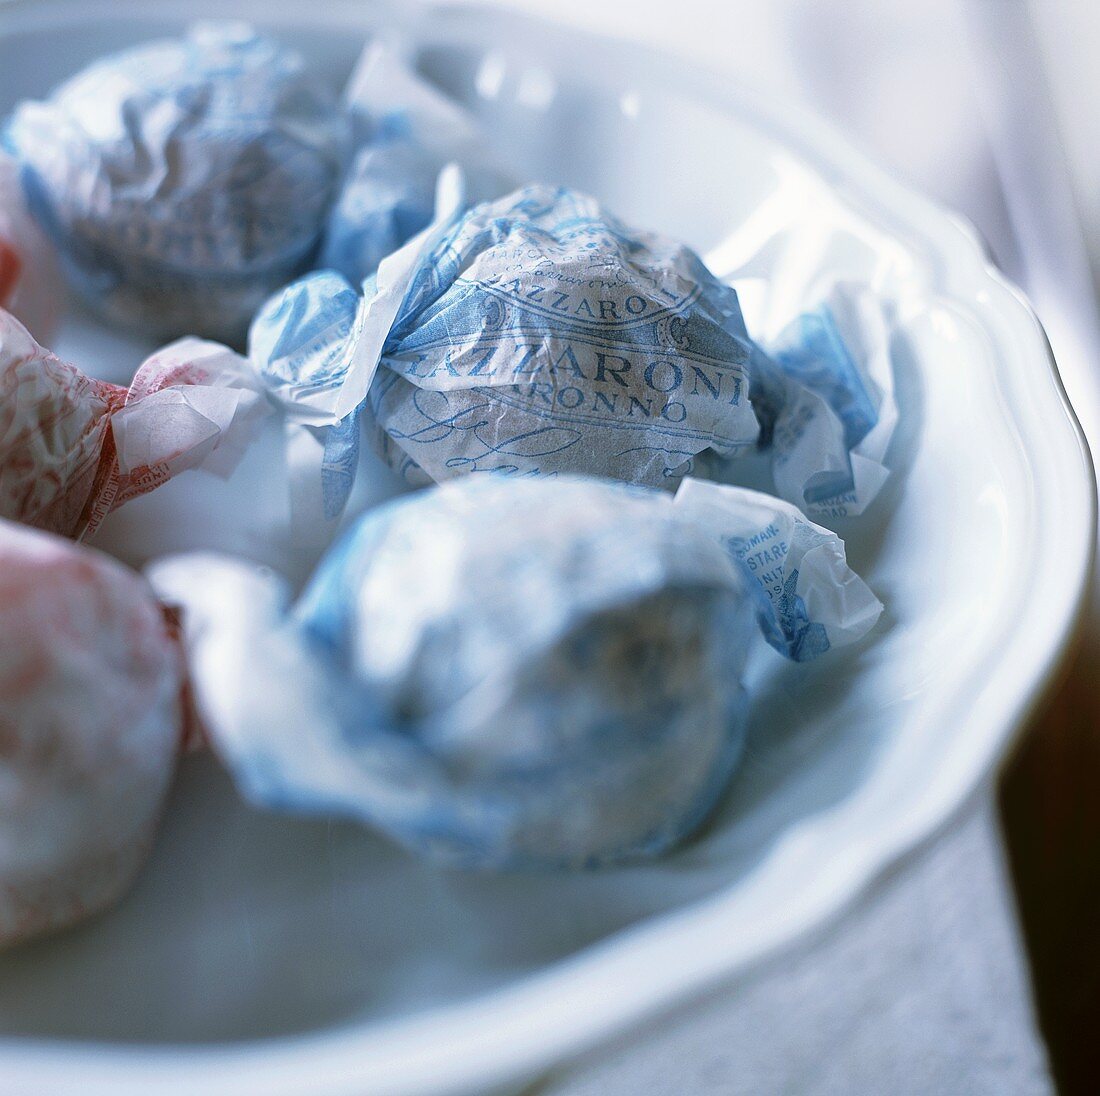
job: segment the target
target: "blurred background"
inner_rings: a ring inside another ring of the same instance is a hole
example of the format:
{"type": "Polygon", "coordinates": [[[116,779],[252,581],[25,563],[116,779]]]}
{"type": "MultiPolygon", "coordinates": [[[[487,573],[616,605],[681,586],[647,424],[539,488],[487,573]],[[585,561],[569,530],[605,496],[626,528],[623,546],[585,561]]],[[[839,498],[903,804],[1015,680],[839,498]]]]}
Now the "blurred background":
{"type": "MultiPolygon", "coordinates": [[[[966,216],[979,229],[995,262],[1027,292],[1045,326],[1065,384],[1095,453],[1100,451],[1100,346],[1096,307],[1100,265],[1100,5],[1092,0],[925,0],[885,4],[877,0],[723,0],[652,0],[558,0],[552,7],[535,0],[494,0],[499,4],[618,38],[633,39],[701,62],[739,81],[811,108],[892,173],[966,216]]],[[[1063,1093],[1095,1093],[1100,1072],[1100,794],[1100,610],[1095,594],[1074,664],[1044,703],[1001,780],[996,815],[1010,882],[1009,904],[1018,914],[1037,1018],[1055,1083],[1063,1093]]],[[[1006,1069],[988,1091],[1036,1091],[1046,1085],[1006,1069]]],[[[940,1017],[945,1027],[959,1023],[968,1003],[961,1001],[958,1015],[940,1017]]],[[[958,1092],[977,1090],[960,1076],[958,1092]]],[[[983,946],[980,926],[971,947],[983,946]]]]}

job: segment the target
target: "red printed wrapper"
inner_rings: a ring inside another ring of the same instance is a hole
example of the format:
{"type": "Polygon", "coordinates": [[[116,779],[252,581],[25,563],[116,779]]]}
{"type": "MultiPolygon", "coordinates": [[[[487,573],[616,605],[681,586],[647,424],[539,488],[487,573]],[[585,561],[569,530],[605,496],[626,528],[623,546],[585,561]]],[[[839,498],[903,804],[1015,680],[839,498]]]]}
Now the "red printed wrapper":
{"type": "Polygon", "coordinates": [[[199,465],[226,475],[240,458],[266,405],[246,362],[221,344],[185,338],[157,352],[139,368],[129,389],[93,379],[40,346],[14,317],[0,309],[0,515],[70,537],[89,536],[112,509],[155,488],[183,470],[199,465]]]}

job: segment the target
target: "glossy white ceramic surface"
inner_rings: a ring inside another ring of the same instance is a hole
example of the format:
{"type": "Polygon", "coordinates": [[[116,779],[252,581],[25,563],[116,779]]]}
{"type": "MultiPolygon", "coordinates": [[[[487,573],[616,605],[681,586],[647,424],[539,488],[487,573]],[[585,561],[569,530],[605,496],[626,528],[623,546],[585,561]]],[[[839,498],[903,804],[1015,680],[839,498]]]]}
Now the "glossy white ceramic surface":
{"type": "MultiPolygon", "coordinates": [[[[785,666],[763,649],[754,668],[757,696],[746,761],[714,823],[682,852],[651,865],[585,875],[462,876],[432,870],[356,827],[271,817],[244,807],[209,757],[186,762],[150,866],[121,907],[79,930],[0,958],[0,1078],[33,1093],[459,1094],[518,1082],[745,968],[838,912],[871,880],[943,824],[993,771],[1067,645],[1091,558],[1095,519],[1092,469],[1037,322],[1020,296],[988,267],[974,234],[948,214],[889,180],[815,120],[758,101],[751,91],[656,56],[473,7],[408,17],[424,72],[477,111],[521,174],[590,189],[624,219],[684,237],[741,288],[751,331],[771,333],[834,277],[866,279],[895,306],[894,356],[903,423],[890,458],[895,477],[865,518],[843,526],[851,558],[888,607],[870,641],[809,667],[785,666]]],[[[148,3],[15,2],[0,14],[1,107],[47,88],[97,54],[168,30],[195,16],[243,14],[296,42],[338,82],[370,29],[398,18],[364,2],[303,6],[238,0],[148,3]]],[[[72,313],[54,348],[94,372],[121,378],[146,350],[72,313]]]]}

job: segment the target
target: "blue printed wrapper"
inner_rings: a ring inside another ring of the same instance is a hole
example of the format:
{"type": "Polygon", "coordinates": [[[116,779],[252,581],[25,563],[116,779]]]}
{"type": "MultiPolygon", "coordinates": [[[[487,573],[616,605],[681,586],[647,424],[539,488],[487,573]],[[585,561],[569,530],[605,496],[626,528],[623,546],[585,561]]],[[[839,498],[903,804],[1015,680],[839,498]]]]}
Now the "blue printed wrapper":
{"type": "MultiPolygon", "coordinates": [[[[821,304],[791,322],[761,356],[757,372],[758,388],[767,392],[773,476],[777,492],[812,515],[828,519],[861,515],[878,493],[889,475],[885,460],[897,419],[888,329],[881,302],[866,287],[842,282],[835,285],[821,304]]],[[[736,480],[738,469],[727,466],[718,472],[718,478],[736,480]]]]}
{"type": "Polygon", "coordinates": [[[96,308],[110,318],[165,337],[185,332],[235,340],[241,336],[250,316],[268,294],[310,266],[345,165],[350,143],[349,122],[335,96],[308,79],[300,56],[264,38],[242,23],[196,24],[183,39],[154,41],[97,61],[40,102],[21,103],[8,123],[6,142],[21,164],[23,185],[31,211],[56,246],[71,284],[96,308]]]}
{"type": "Polygon", "coordinates": [[[403,141],[367,146],[358,153],[327,223],[323,247],[318,262],[319,267],[339,272],[350,282],[358,282],[374,272],[382,260],[427,226],[432,221],[436,180],[439,168],[434,161],[403,141]]]}
{"type": "MultiPolygon", "coordinates": [[[[566,188],[532,186],[465,212],[461,176],[444,174],[437,192],[436,221],[381,264],[376,277],[368,279],[343,351],[344,372],[323,391],[305,382],[279,381],[279,390],[308,422],[331,423],[366,401],[379,452],[409,483],[422,484],[480,471],[521,476],[592,474],[640,485],[674,487],[688,472],[727,482],[749,482],[748,464],[766,450],[778,494],[817,517],[862,513],[888,476],[883,457],[896,421],[886,327],[880,304],[863,288],[839,285],[820,308],[796,320],[773,345],[761,347],[748,335],[735,289],[713,277],[693,251],[660,235],[632,230],[601,210],[595,200],[566,188]]],[[[283,291],[319,304],[314,283],[306,281],[283,291]]]]}
{"type": "MultiPolygon", "coordinates": [[[[348,283],[333,271],[320,271],[295,283],[295,292],[277,294],[267,302],[254,319],[249,329],[249,358],[265,382],[274,385],[289,381],[301,385],[313,385],[324,389],[344,382],[347,366],[343,352],[355,321],[360,298],[348,283]]],[[[359,461],[361,407],[356,407],[336,423],[321,427],[300,426],[314,434],[323,446],[320,484],[325,519],[339,518],[351,493],[359,461]]]]}
{"type": "Polygon", "coordinates": [[[403,456],[403,466],[437,482],[464,473],[490,471],[521,475],[585,473],[654,486],[677,482],[701,451],[712,450],[728,457],[755,448],[759,427],[749,399],[752,350],[735,292],[712,277],[692,251],[660,235],[632,231],[601,210],[592,198],[564,188],[528,187],[502,200],[477,206],[442,237],[413,274],[403,306],[387,335],[369,400],[377,424],[403,456]]]}
{"type": "Polygon", "coordinates": [[[873,625],[882,606],[846,565],[840,542],[780,501],[734,487],[685,481],[677,495],[575,477],[523,480],[473,476],[378,508],[360,519],[331,550],[296,605],[270,573],[218,557],[177,557],[150,574],[160,595],[182,605],[196,697],[211,738],[247,797],[275,809],[356,817],[434,859],[469,867],[590,867],[664,852],[690,833],[709,815],[741,756],[748,699],[741,680],[747,654],[761,633],[787,656],[802,661],[860,637],[873,625]]]}
{"type": "Polygon", "coordinates": [[[466,201],[474,202],[494,197],[513,188],[504,170],[496,166],[491,148],[474,117],[418,75],[406,61],[398,44],[383,39],[368,43],[344,94],[359,148],[328,220],[318,266],[337,271],[355,285],[375,272],[380,262],[432,222],[435,208],[436,180],[448,163],[460,164],[464,172],[466,201]]]}
{"type": "Polygon", "coordinates": [[[798,508],[764,493],[687,477],[678,489],[673,503],[691,520],[720,540],[748,580],[747,586],[757,604],[757,616],[764,635],[771,646],[795,662],[810,661],[834,646],[844,646],[862,637],[876,623],[883,606],[848,565],[843,542],[833,532],[809,521],[798,508]]]}

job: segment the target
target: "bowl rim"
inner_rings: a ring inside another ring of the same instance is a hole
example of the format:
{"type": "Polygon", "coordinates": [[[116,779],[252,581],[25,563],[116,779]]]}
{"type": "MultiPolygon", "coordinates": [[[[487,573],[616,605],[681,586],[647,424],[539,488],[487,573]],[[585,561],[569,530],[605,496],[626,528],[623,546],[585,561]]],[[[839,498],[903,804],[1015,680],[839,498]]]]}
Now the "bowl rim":
{"type": "MultiPolygon", "coordinates": [[[[1060,447],[1072,456],[1061,466],[1059,491],[1037,492],[1036,520],[1059,521],[1064,537],[1056,576],[1049,567],[1019,596],[1033,628],[1007,637],[994,677],[969,709],[953,763],[944,765],[916,808],[892,818],[850,848],[752,936],[723,933],[723,910],[736,886],[685,907],[645,920],[503,989],[397,1020],[369,1021],[320,1032],[221,1046],[183,1044],[159,1047],[4,1037],[0,1041],[0,1065],[9,1084],[29,1091],[143,1093],[152,1085],[164,1093],[298,1093],[304,1089],[336,1094],[466,1092],[521,1082],[733,979],[838,916],[885,873],[940,832],[992,779],[1064,659],[1081,622],[1096,549],[1096,481],[1088,446],[1065,391],[1044,331],[1023,294],[993,267],[976,232],[965,220],[895,180],[828,124],[801,106],[771,101],[717,71],[640,46],[478,3],[447,4],[414,13],[362,9],[361,2],[340,0],[310,14],[312,28],[358,25],[366,32],[381,13],[422,39],[478,42],[476,22],[492,23],[493,33],[570,40],[611,53],[629,50],[632,64],[650,75],[674,76],[679,87],[726,112],[733,111],[789,149],[830,185],[857,197],[856,208],[881,212],[891,224],[904,223],[940,262],[941,290],[963,300],[988,333],[995,318],[1006,328],[1000,346],[1033,369],[1030,382],[1050,408],[1059,408],[1060,447]],[[1041,354],[1046,366],[1040,379],[1035,365],[1041,354]]],[[[10,0],[4,6],[5,35],[107,17],[153,22],[195,18],[196,0],[165,0],[154,6],[131,0],[10,0]]],[[[259,22],[277,23],[286,12],[275,5],[248,4],[259,22]]],[[[1022,450],[1030,431],[1013,412],[1022,450]]],[[[1055,433],[1052,414],[1041,439],[1048,443],[1055,433]]]]}

